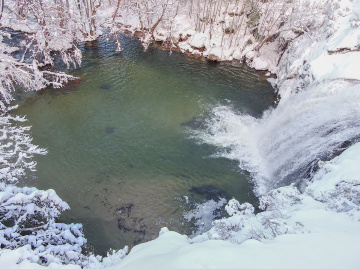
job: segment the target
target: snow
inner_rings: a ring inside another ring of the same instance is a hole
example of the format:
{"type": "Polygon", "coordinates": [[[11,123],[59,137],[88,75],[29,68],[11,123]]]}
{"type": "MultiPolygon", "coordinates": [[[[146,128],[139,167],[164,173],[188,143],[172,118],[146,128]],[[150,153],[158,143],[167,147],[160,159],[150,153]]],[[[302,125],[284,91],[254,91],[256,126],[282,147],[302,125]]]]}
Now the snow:
{"type": "Polygon", "coordinates": [[[346,182],[356,184],[360,184],[360,154],[358,154],[360,151],[360,142],[351,147],[340,155],[341,156],[336,157],[330,161],[322,164],[322,170],[316,174],[313,179],[315,181],[308,188],[314,192],[327,192],[334,191],[335,187],[342,182],[346,182]]]}
{"type": "Polygon", "coordinates": [[[257,70],[268,70],[269,66],[268,62],[260,58],[255,58],[252,63],[252,67],[256,69],[257,70]]]}
{"type": "Polygon", "coordinates": [[[189,43],[190,46],[197,48],[201,48],[205,47],[208,40],[208,36],[206,34],[200,33],[196,33],[192,38],[190,42],[189,43]]]}
{"type": "Polygon", "coordinates": [[[334,54],[330,56],[325,52],[312,61],[311,66],[311,70],[314,75],[316,80],[319,81],[326,79],[335,79],[339,78],[353,80],[360,80],[360,74],[358,71],[358,64],[360,60],[360,51],[344,54],[334,54]]]}
{"type": "Polygon", "coordinates": [[[133,248],[131,252],[116,268],[128,269],[135,268],[187,268],[191,269],[200,268],[290,268],[298,269],[309,268],[325,269],[334,268],[358,268],[360,260],[358,253],[360,249],[357,243],[359,239],[359,234],[355,236],[340,234],[331,235],[325,234],[289,235],[280,236],[273,240],[265,243],[262,243],[256,240],[249,240],[240,245],[235,245],[225,241],[208,241],[198,244],[191,244],[182,236],[174,232],[169,232],[162,235],[157,239],[151,242],[133,248]],[[346,255],[339,255],[339,250],[346,255]]]}
{"type": "MultiPolygon", "coordinates": [[[[45,267],[35,263],[31,262],[28,258],[33,257],[33,253],[32,253],[30,245],[25,246],[21,247],[14,250],[4,249],[0,251],[0,263],[2,268],[13,269],[36,269],[45,268],[45,267]]],[[[67,265],[52,263],[47,266],[47,268],[52,269],[58,269],[62,268],[71,269],[78,269],[82,268],[78,265],[69,264],[67,265]]]]}

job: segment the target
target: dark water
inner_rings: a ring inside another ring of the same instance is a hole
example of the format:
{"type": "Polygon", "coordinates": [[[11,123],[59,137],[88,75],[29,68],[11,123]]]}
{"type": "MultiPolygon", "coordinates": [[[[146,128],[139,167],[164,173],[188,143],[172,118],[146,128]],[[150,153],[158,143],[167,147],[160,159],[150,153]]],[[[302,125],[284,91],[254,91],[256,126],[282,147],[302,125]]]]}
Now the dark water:
{"type": "Polygon", "coordinates": [[[26,185],[34,185],[42,189],[52,188],[70,205],[71,210],[63,214],[61,221],[83,223],[86,237],[97,253],[103,254],[110,248],[116,249],[155,238],[161,227],[166,226],[171,230],[190,234],[190,225],[184,221],[182,214],[187,205],[183,196],[188,196],[190,201],[203,202],[208,195],[191,191],[203,186],[210,186],[211,192],[218,190],[243,202],[256,200],[246,176],[240,171],[236,162],[225,159],[210,157],[217,151],[216,147],[198,143],[190,134],[191,129],[200,128],[212,107],[222,104],[233,107],[239,111],[258,117],[273,102],[273,90],[262,75],[242,66],[236,67],[229,64],[213,64],[174,53],[170,57],[168,52],[152,48],[145,53],[134,39],[124,36],[121,41],[125,51],[115,54],[115,47],[103,40],[91,47],[84,47],[84,60],[82,68],[73,72],[81,78],[60,90],[48,89],[41,92],[17,96],[20,107],[12,113],[19,115],[27,115],[34,143],[48,150],[47,156],[37,156],[37,171],[27,179],[26,185]]]}

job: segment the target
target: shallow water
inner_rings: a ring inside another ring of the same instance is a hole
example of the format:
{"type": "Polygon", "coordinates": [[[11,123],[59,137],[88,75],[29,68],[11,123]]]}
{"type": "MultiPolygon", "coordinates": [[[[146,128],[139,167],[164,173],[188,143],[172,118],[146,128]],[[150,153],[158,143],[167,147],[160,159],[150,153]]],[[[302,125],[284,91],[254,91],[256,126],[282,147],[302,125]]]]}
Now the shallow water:
{"type": "Polygon", "coordinates": [[[132,38],[123,35],[121,42],[125,51],[117,54],[112,44],[102,40],[95,46],[84,47],[84,60],[82,68],[73,72],[81,78],[60,90],[49,89],[36,93],[17,95],[19,108],[12,113],[27,117],[34,143],[48,150],[47,156],[36,156],[37,171],[26,179],[25,185],[34,185],[42,189],[53,188],[72,208],[61,216],[61,222],[82,222],[89,243],[97,253],[103,254],[110,248],[116,249],[154,238],[163,226],[184,233],[191,233],[191,225],[185,222],[182,215],[184,209],[189,208],[183,197],[188,195],[190,202],[203,202],[208,195],[193,191],[192,187],[212,186],[212,193],[219,193],[245,201],[256,202],[247,175],[239,170],[237,162],[226,159],[212,157],[217,151],[217,147],[199,143],[191,135],[192,131],[201,127],[212,108],[219,105],[225,105],[258,118],[272,103],[274,98],[273,90],[262,74],[242,66],[210,63],[175,53],[169,56],[168,52],[153,48],[144,53],[138,43],[132,38]]]}

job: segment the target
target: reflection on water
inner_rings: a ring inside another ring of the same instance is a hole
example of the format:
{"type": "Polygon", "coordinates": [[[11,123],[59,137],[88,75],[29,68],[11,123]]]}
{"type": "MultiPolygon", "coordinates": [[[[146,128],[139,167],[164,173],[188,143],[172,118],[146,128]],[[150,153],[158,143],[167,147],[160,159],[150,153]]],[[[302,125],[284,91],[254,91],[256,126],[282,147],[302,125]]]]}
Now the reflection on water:
{"type": "Polygon", "coordinates": [[[18,96],[20,107],[12,113],[27,115],[28,123],[33,126],[31,132],[35,143],[49,151],[48,155],[36,157],[38,171],[27,179],[26,185],[34,185],[42,189],[52,188],[70,205],[71,210],[62,215],[62,221],[83,223],[86,236],[97,253],[103,254],[110,248],[118,249],[126,245],[132,245],[156,237],[161,227],[166,226],[173,230],[190,234],[190,226],[182,217],[183,209],[186,205],[184,196],[188,196],[190,201],[204,202],[208,194],[194,191],[201,186],[224,193],[241,201],[256,201],[245,175],[239,171],[236,162],[211,157],[216,151],[216,147],[200,144],[190,137],[190,130],[200,128],[212,107],[223,104],[257,117],[271,104],[273,97],[271,86],[258,74],[244,67],[235,67],[228,64],[213,64],[189,58],[176,53],[170,56],[165,51],[151,49],[145,53],[134,39],[124,36],[121,41],[124,51],[116,55],[114,47],[103,40],[94,47],[84,47],[84,60],[82,69],[73,71],[80,79],[59,90],[48,89],[41,92],[18,96]]]}

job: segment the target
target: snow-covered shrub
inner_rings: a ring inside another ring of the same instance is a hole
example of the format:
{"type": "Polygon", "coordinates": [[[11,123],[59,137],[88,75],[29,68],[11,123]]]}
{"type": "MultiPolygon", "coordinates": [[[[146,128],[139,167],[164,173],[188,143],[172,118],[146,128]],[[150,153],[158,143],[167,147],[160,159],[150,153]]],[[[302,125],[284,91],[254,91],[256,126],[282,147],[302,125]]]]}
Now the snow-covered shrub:
{"type": "MultiPolygon", "coordinates": [[[[46,154],[46,150],[42,149],[37,146],[32,144],[32,139],[28,133],[30,127],[22,125],[26,118],[12,116],[6,113],[2,113],[0,116],[0,182],[8,184],[17,182],[19,178],[25,175],[25,170],[27,169],[31,171],[35,170],[36,163],[31,158],[36,154],[46,154]]],[[[11,108],[7,108],[9,111],[11,108]]]]}
{"type": "Polygon", "coordinates": [[[65,83],[75,78],[73,76],[60,72],[55,72],[48,70],[43,70],[44,64],[35,59],[29,62],[31,58],[27,58],[27,62],[16,58],[11,54],[19,50],[15,47],[11,47],[4,43],[4,36],[9,36],[11,35],[0,30],[0,104],[0,108],[3,112],[6,109],[5,104],[9,104],[12,99],[12,92],[14,92],[17,85],[28,91],[39,90],[51,85],[54,87],[60,87],[65,83]]]}
{"type": "Polygon", "coordinates": [[[1,248],[7,248],[14,249],[26,245],[30,245],[34,255],[31,261],[45,264],[52,263],[74,263],[79,264],[87,259],[80,253],[87,240],[83,237],[82,225],[78,224],[70,224],[56,223],[55,218],[58,217],[63,210],[69,209],[69,206],[57,196],[54,190],[41,191],[35,188],[29,188],[25,187],[21,188],[3,183],[0,183],[0,240],[1,248]]]}
{"type": "Polygon", "coordinates": [[[225,207],[225,208],[227,212],[230,216],[237,215],[253,215],[255,209],[251,204],[247,203],[240,204],[237,200],[233,199],[231,199],[225,207]]]}
{"type": "Polygon", "coordinates": [[[100,258],[93,255],[89,257],[89,262],[87,266],[85,267],[88,269],[101,269],[112,268],[118,266],[123,259],[125,258],[128,253],[129,249],[126,245],[123,249],[117,250],[110,250],[107,254],[107,256],[101,259],[100,258]]]}
{"type": "Polygon", "coordinates": [[[76,47],[76,42],[80,40],[78,33],[81,28],[81,17],[78,16],[79,12],[70,12],[70,6],[59,3],[55,1],[37,1],[21,0],[12,1],[6,0],[2,2],[1,10],[0,23],[2,28],[0,31],[0,92],[1,98],[0,107],[3,111],[4,107],[4,101],[7,105],[12,98],[11,94],[17,85],[27,91],[43,89],[48,86],[52,86],[56,88],[61,87],[70,80],[74,79],[74,77],[63,72],[53,70],[56,61],[60,58],[67,67],[81,65],[81,51],[76,47]],[[13,36],[21,32],[22,38],[17,37],[15,41],[11,40],[13,36]]]}
{"type": "Polygon", "coordinates": [[[342,181],[336,185],[333,191],[323,196],[328,202],[329,208],[338,212],[345,212],[358,211],[358,215],[360,212],[360,183],[356,181],[346,182],[342,181]]]}
{"type": "Polygon", "coordinates": [[[283,187],[269,191],[266,195],[260,197],[260,204],[259,208],[263,210],[273,210],[286,208],[293,205],[300,203],[301,203],[301,199],[299,190],[293,185],[295,184],[291,184],[290,186],[283,187]]]}
{"type": "Polygon", "coordinates": [[[86,248],[86,240],[84,237],[81,224],[71,224],[57,223],[56,218],[60,215],[62,211],[69,209],[68,204],[60,199],[54,190],[38,190],[37,188],[21,187],[14,186],[18,180],[24,176],[27,171],[35,171],[36,162],[32,161],[33,154],[45,154],[46,151],[32,144],[32,140],[27,132],[30,128],[22,125],[25,118],[15,117],[3,113],[0,117],[0,248],[13,249],[25,246],[30,246],[29,251],[33,254],[26,257],[32,262],[36,262],[40,264],[58,263],[62,264],[72,263],[82,265],[88,264],[88,257],[82,253],[86,248]]]}

